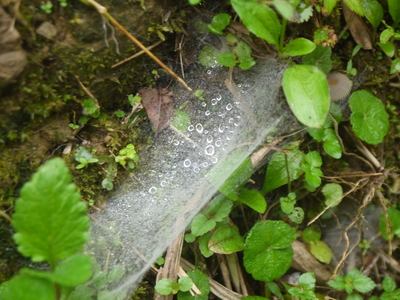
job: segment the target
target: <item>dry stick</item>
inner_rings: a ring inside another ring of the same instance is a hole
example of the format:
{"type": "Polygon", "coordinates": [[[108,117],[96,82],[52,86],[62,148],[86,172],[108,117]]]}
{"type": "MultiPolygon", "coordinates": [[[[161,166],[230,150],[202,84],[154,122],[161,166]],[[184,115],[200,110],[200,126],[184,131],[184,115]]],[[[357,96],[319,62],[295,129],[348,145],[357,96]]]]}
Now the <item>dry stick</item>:
{"type": "Polygon", "coordinates": [[[192,92],[192,89],[174,72],[161,61],[151,52],[138,40],[133,36],[116,20],[110,15],[105,7],[93,0],[81,0],[81,2],[92,5],[98,12],[100,14],[107,18],[108,20],[122,32],[149,56],[173,77],[187,89],[192,92]]]}
{"type": "MultiPolygon", "coordinates": [[[[142,50],[137,53],[115,64],[110,67],[113,68],[114,68],[119,66],[141,55],[145,53],[146,52],[142,50]]],[[[146,48],[149,50],[150,50],[161,44],[161,43],[165,41],[162,41],[162,40],[146,48]]]]}

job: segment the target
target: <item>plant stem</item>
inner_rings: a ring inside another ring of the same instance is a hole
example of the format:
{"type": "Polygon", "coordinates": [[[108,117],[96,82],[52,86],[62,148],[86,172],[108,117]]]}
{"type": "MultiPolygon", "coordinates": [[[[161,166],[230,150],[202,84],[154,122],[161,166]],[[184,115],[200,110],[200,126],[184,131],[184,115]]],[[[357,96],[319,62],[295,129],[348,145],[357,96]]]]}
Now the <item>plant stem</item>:
{"type": "Polygon", "coordinates": [[[278,52],[280,54],[282,53],[284,42],[285,33],[286,29],[287,19],[283,18],[282,21],[280,36],[280,40],[278,52]]]}

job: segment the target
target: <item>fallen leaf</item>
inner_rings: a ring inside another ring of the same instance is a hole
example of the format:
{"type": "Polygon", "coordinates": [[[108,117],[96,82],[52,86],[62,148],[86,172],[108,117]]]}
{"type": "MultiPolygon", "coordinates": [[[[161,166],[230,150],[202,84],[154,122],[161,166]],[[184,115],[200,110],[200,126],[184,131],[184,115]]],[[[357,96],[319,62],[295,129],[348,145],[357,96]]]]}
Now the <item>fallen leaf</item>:
{"type": "Polygon", "coordinates": [[[373,49],[371,38],[371,31],[362,18],[358,15],[352,11],[350,9],[342,0],[342,7],[344,16],[350,32],[357,44],[362,44],[362,48],[366,50],[373,49]]]}
{"type": "Polygon", "coordinates": [[[169,126],[172,120],[174,109],[174,101],[171,93],[168,89],[164,88],[159,89],[153,88],[143,88],[145,89],[140,89],[138,93],[142,100],[143,107],[145,108],[148,117],[156,132],[156,136],[162,131],[169,126]]]}

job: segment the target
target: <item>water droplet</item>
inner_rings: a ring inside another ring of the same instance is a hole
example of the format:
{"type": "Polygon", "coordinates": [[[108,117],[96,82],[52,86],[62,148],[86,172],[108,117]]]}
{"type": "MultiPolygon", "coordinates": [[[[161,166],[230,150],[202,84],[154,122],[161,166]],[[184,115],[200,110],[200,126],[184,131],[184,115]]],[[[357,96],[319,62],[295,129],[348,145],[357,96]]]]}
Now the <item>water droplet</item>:
{"type": "Polygon", "coordinates": [[[208,155],[212,156],[213,155],[215,151],[214,150],[214,146],[210,145],[209,145],[207,146],[206,146],[205,150],[205,154],[208,155]]]}
{"type": "Polygon", "coordinates": [[[222,124],[220,124],[218,128],[218,131],[221,133],[223,133],[225,129],[225,126],[222,124]]]}
{"type": "Polygon", "coordinates": [[[151,194],[155,194],[157,192],[157,188],[156,187],[152,187],[149,189],[149,193],[151,194]]]}
{"type": "Polygon", "coordinates": [[[238,123],[234,123],[234,124],[236,127],[240,125],[238,123]]]}
{"type": "Polygon", "coordinates": [[[222,98],[222,97],[219,93],[218,96],[216,98],[219,102],[222,98]]]}
{"type": "Polygon", "coordinates": [[[164,181],[161,181],[160,185],[163,187],[164,187],[168,184],[167,183],[164,179],[164,181]]]}
{"type": "Polygon", "coordinates": [[[208,134],[208,130],[204,130],[204,134],[207,135],[208,134]]]}
{"type": "Polygon", "coordinates": [[[218,115],[219,117],[224,118],[225,116],[225,114],[221,112],[219,112],[218,115]]]}
{"type": "Polygon", "coordinates": [[[202,106],[205,107],[206,107],[207,103],[206,105],[206,102],[202,102],[202,106]]]}
{"type": "Polygon", "coordinates": [[[214,105],[216,105],[218,101],[217,102],[217,98],[216,100],[215,98],[211,100],[211,104],[214,105]]]}
{"type": "Polygon", "coordinates": [[[210,115],[210,111],[208,109],[205,113],[206,116],[209,116],[210,115]]]}
{"type": "Polygon", "coordinates": [[[231,123],[233,123],[233,118],[229,118],[228,122],[231,123]]]}
{"type": "Polygon", "coordinates": [[[187,158],[184,162],[184,167],[189,167],[191,165],[191,161],[188,159],[187,158]]]}
{"type": "Polygon", "coordinates": [[[231,105],[230,103],[226,105],[226,110],[228,110],[228,111],[232,109],[232,103],[231,105]]]}
{"type": "Polygon", "coordinates": [[[218,158],[216,157],[212,157],[211,160],[212,163],[216,164],[218,162],[218,158]]]}
{"type": "Polygon", "coordinates": [[[217,140],[215,143],[216,148],[217,147],[220,147],[221,143],[221,140],[217,140]]]}
{"type": "Polygon", "coordinates": [[[179,141],[178,140],[174,140],[173,144],[175,145],[179,145],[179,141]]]}
{"type": "Polygon", "coordinates": [[[192,125],[191,124],[188,128],[188,131],[193,131],[194,130],[194,126],[192,125]]]}
{"type": "Polygon", "coordinates": [[[198,167],[194,167],[193,170],[196,174],[197,173],[200,171],[200,168],[198,167]]]}
{"type": "Polygon", "coordinates": [[[208,163],[206,162],[204,162],[203,165],[203,167],[208,167],[208,163]]]}
{"type": "Polygon", "coordinates": [[[211,70],[207,70],[207,74],[211,75],[210,74],[213,72],[211,70]]]}
{"type": "Polygon", "coordinates": [[[196,128],[197,132],[202,133],[203,132],[203,128],[202,124],[198,123],[196,126],[196,128]]]}
{"type": "Polygon", "coordinates": [[[211,143],[213,141],[213,137],[212,136],[208,136],[207,139],[207,143],[211,143]]]}

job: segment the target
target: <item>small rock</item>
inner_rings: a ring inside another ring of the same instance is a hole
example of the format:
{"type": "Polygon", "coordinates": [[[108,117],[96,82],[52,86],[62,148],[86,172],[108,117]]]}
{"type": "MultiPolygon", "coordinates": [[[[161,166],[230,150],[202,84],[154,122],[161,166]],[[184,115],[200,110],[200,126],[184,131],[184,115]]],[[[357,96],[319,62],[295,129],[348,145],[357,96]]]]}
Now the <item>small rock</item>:
{"type": "Polygon", "coordinates": [[[36,33],[50,40],[54,39],[56,37],[57,33],[57,29],[54,25],[49,22],[44,22],[36,29],[36,33]]]}

